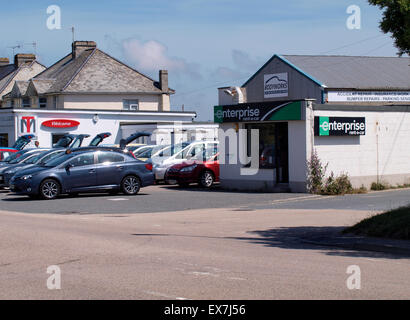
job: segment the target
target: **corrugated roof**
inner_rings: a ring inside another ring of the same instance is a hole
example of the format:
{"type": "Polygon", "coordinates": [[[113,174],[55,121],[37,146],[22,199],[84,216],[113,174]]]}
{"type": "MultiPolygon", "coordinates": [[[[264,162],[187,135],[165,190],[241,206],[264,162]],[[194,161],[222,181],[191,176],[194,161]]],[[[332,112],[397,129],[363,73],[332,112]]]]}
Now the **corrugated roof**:
{"type": "Polygon", "coordinates": [[[410,90],[410,59],[401,57],[377,57],[355,56],[331,56],[283,55],[282,57],[325,85],[330,88],[363,89],[389,89],[410,90]]]}

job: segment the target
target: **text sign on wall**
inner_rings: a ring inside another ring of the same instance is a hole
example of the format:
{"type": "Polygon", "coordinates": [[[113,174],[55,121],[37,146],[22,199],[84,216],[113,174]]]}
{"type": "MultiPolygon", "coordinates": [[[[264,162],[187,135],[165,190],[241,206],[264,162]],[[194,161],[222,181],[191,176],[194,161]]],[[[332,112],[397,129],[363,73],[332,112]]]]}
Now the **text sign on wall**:
{"type": "Polygon", "coordinates": [[[365,135],[366,128],[365,119],[364,117],[334,117],[318,116],[314,118],[314,132],[315,136],[352,136],[365,135]]]}
{"type": "Polygon", "coordinates": [[[410,102],[410,91],[328,91],[327,102],[410,102]]]}
{"type": "Polygon", "coordinates": [[[62,119],[56,119],[52,120],[44,121],[42,124],[43,126],[53,128],[71,128],[79,126],[80,122],[74,120],[62,119]]]}
{"type": "Polygon", "coordinates": [[[265,74],[264,77],[264,98],[268,98],[287,97],[288,95],[288,73],[279,73],[275,74],[265,74]]]}

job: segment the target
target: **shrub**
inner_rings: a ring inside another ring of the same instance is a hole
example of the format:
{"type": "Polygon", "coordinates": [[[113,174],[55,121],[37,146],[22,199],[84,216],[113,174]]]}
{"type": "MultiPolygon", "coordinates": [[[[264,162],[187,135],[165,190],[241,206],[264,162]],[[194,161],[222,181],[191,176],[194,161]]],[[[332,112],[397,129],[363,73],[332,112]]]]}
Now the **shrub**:
{"type": "Polygon", "coordinates": [[[353,188],[349,178],[347,174],[343,173],[339,176],[335,178],[333,172],[331,172],[330,176],[327,178],[324,186],[321,193],[323,194],[330,195],[342,195],[353,192],[353,188]]]}
{"type": "Polygon", "coordinates": [[[316,193],[314,194],[321,193],[321,192],[323,185],[323,179],[324,179],[327,166],[323,166],[317,154],[316,150],[314,150],[311,156],[311,159],[307,161],[308,172],[307,179],[307,188],[310,193],[316,193]]]}
{"type": "Polygon", "coordinates": [[[373,182],[370,189],[374,191],[378,191],[387,189],[388,187],[385,183],[377,182],[373,182]]]}

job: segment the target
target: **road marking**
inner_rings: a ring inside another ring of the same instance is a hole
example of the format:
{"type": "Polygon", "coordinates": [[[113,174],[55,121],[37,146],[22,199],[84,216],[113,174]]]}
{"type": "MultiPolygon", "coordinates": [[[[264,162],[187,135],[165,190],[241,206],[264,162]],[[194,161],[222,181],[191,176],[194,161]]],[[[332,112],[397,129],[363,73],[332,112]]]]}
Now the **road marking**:
{"type": "Polygon", "coordinates": [[[113,199],[108,199],[106,200],[115,201],[127,201],[130,199],[124,198],[111,198],[113,199]]]}
{"type": "Polygon", "coordinates": [[[336,196],[327,196],[315,195],[311,195],[313,196],[296,197],[283,199],[275,200],[271,202],[272,204],[288,202],[294,201],[311,200],[320,199],[318,198],[327,199],[333,198],[336,196]]]}
{"type": "Polygon", "coordinates": [[[144,293],[145,293],[156,296],[161,297],[172,299],[181,300],[190,300],[189,298],[179,297],[177,297],[173,296],[158,292],[150,291],[144,291],[144,293]]]}

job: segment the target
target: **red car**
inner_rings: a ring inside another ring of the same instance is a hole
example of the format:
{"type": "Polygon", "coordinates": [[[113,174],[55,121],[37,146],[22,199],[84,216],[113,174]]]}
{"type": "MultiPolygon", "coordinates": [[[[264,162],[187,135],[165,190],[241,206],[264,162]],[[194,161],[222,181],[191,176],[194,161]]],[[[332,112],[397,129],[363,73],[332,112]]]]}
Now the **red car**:
{"type": "Polygon", "coordinates": [[[192,183],[199,183],[202,187],[209,188],[215,183],[219,181],[219,167],[218,154],[213,152],[207,157],[206,155],[207,151],[203,152],[205,153],[192,158],[185,162],[178,164],[174,165],[168,169],[165,175],[165,181],[171,184],[176,183],[181,186],[187,186],[192,183]]]}
{"type": "Polygon", "coordinates": [[[0,161],[2,161],[12,154],[18,151],[18,150],[10,148],[6,148],[0,147],[0,161]]]}

